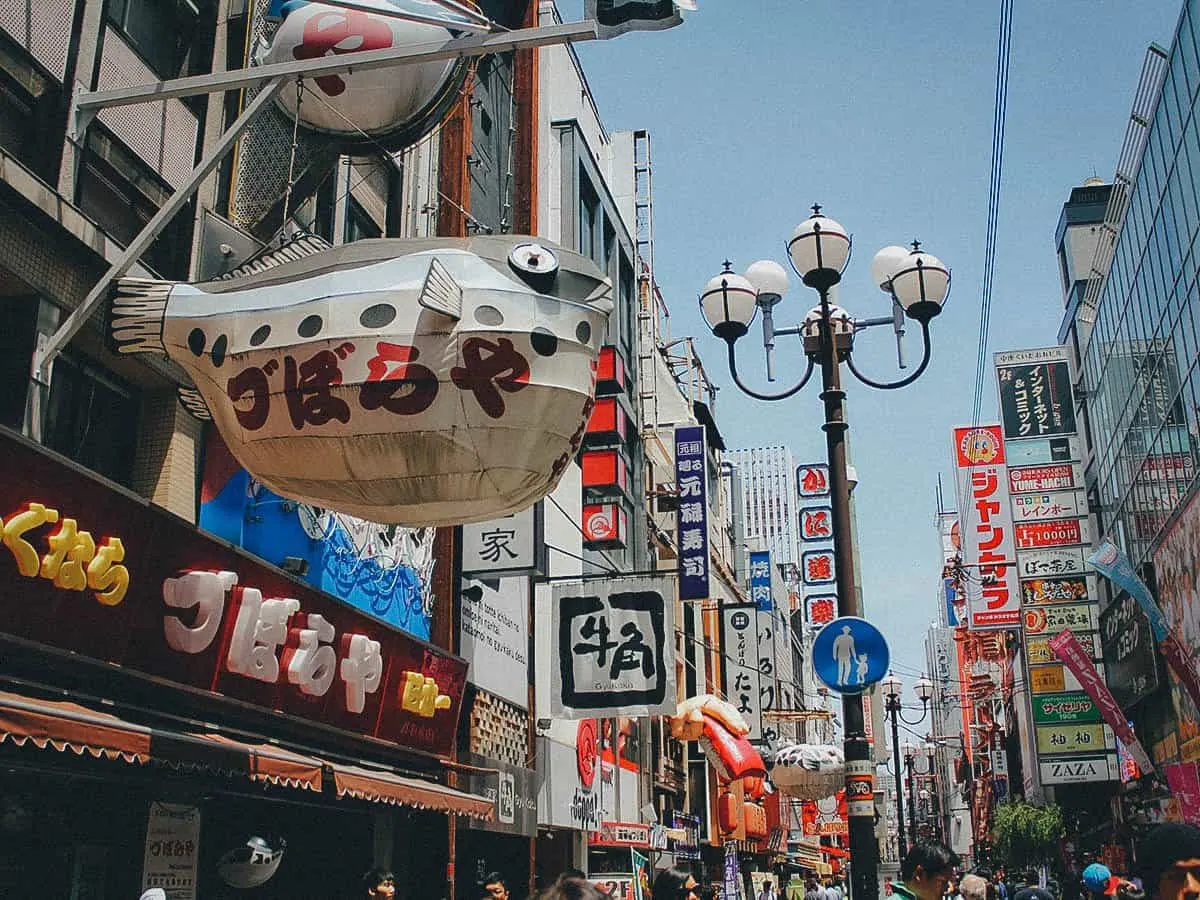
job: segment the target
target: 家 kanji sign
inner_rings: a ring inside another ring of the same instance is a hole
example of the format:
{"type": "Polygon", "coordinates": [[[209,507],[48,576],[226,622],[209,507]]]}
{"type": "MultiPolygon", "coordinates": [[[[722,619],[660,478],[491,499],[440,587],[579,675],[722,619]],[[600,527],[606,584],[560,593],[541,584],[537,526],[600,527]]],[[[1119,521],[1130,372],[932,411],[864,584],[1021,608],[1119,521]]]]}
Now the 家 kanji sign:
{"type": "Polygon", "coordinates": [[[573,719],[595,716],[647,716],[673,713],[677,702],[675,694],[673,591],[669,578],[619,578],[555,585],[552,623],[555,667],[551,685],[551,716],[573,719]]]}
{"type": "Polygon", "coordinates": [[[675,463],[676,483],[679,491],[677,537],[678,549],[679,599],[706,599],[709,595],[709,547],[707,517],[707,478],[705,431],[702,426],[685,426],[675,428],[675,463]]]}
{"type": "Polygon", "coordinates": [[[462,525],[462,573],[464,577],[488,578],[502,575],[543,574],[546,570],[546,543],[543,538],[543,506],[541,500],[526,509],[505,517],[484,522],[462,525]]]}
{"type": "MultiPolygon", "coordinates": [[[[466,676],[464,660],[394,629],[218,541],[146,501],[111,486],[9,432],[0,430],[0,467],[21,476],[0,481],[0,506],[6,549],[0,552],[0,576],[7,598],[0,606],[0,633],[107,663],[210,697],[218,704],[231,700],[291,717],[441,755],[453,750],[466,676]],[[101,550],[84,566],[89,539],[102,550],[119,534],[123,557],[113,558],[105,580],[77,590],[69,564],[76,562],[86,578],[101,550]],[[38,577],[22,577],[31,556],[38,561],[38,577]],[[124,574],[108,585],[118,562],[124,574]],[[105,594],[120,584],[122,595],[110,594],[105,594]]],[[[118,695],[124,682],[116,681],[112,690],[118,695]]]]}
{"type": "Polygon", "coordinates": [[[961,525],[963,564],[969,575],[965,580],[970,628],[975,630],[1010,628],[1020,625],[1020,594],[1014,569],[1015,553],[1003,444],[1000,425],[954,428],[954,451],[956,462],[956,484],[961,525]]]}

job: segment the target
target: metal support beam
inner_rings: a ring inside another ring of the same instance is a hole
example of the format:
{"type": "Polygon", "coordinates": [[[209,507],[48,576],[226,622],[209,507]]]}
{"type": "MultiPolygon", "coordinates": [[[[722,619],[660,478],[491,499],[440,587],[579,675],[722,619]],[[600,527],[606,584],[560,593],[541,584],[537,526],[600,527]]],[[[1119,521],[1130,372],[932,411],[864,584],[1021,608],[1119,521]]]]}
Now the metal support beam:
{"type": "Polygon", "coordinates": [[[49,389],[51,364],[55,358],[69,342],[93,313],[114,280],[125,274],[142,256],[171,220],[191,198],[198,187],[229,153],[241,135],[288,82],[286,78],[276,77],[261,90],[193,170],[185,183],[180,186],[126,247],[74,311],[61,324],[52,336],[35,351],[28,401],[27,430],[35,440],[41,440],[42,422],[42,391],[49,389]]]}
{"type": "Polygon", "coordinates": [[[175,98],[250,88],[274,79],[317,78],[321,76],[486,55],[559,44],[599,39],[596,22],[587,21],[529,28],[494,34],[465,36],[441,42],[426,43],[312,59],[291,61],[184,78],[144,85],[78,94],[75,104],[77,118],[99,109],[136,104],[152,100],[175,98]]]}

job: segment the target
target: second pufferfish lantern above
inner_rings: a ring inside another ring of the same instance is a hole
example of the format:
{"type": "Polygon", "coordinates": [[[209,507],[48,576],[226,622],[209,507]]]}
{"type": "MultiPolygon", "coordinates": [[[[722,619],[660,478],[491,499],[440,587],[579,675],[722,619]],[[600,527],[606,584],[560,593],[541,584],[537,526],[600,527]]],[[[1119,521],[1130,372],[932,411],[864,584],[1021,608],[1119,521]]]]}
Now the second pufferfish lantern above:
{"type": "Polygon", "coordinates": [[[589,258],[526,236],[481,236],[467,239],[365,240],[332,248],[252,274],[194,285],[125,277],[118,282],[112,308],[112,337],[121,352],[165,353],[191,376],[199,395],[189,407],[211,417],[232,453],[251,475],[282,496],[374,521],[409,526],[439,526],[489,520],[527,508],[552,490],[579,448],[592,409],[599,347],[612,306],[610,282],[589,258]]]}

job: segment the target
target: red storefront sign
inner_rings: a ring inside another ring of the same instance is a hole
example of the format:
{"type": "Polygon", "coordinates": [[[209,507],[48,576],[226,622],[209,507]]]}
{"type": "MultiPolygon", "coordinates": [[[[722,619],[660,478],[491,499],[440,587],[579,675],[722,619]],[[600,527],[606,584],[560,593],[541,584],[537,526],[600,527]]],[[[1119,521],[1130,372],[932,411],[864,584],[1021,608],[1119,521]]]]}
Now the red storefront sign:
{"type": "Polygon", "coordinates": [[[1018,549],[1032,549],[1079,545],[1085,541],[1084,521],[1076,518],[1032,523],[1019,523],[1015,525],[1016,544],[1018,549]]]}
{"type": "Polygon", "coordinates": [[[802,829],[805,836],[840,835],[848,834],[848,807],[845,790],[841,790],[835,796],[816,801],[803,801],[801,808],[801,817],[802,829]]]}
{"type": "Polygon", "coordinates": [[[594,846],[626,847],[643,848],[649,847],[650,837],[650,826],[639,823],[613,822],[603,822],[600,831],[590,833],[589,843],[594,846]]]}
{"type": "Polygon", "coordinates": [[[0,482],[4,548],[0,548],[0,632],[102,661],[194,689],[429,753],[448,756],[453,750],[466,677],[466,661],[375,620],[204,534],[182,519],[103,482],[8,431],[0,430],[0,466],[19,475],[0,482]]]}

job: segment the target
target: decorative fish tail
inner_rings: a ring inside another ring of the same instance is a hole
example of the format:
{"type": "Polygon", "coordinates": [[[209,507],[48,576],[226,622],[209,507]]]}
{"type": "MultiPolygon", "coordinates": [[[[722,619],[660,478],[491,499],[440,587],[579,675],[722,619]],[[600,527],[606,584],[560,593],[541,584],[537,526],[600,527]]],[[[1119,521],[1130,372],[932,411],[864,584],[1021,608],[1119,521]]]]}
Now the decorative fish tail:
{"type": "Polygon", "coordinates": [[[167,353],[162,337],[166,310],[170,293],[176,282],[136,277],[126,277],[116,280],[111,307],[112,315],[110,332],[117,352],[125,354],[142,353],[167,353]]]}

